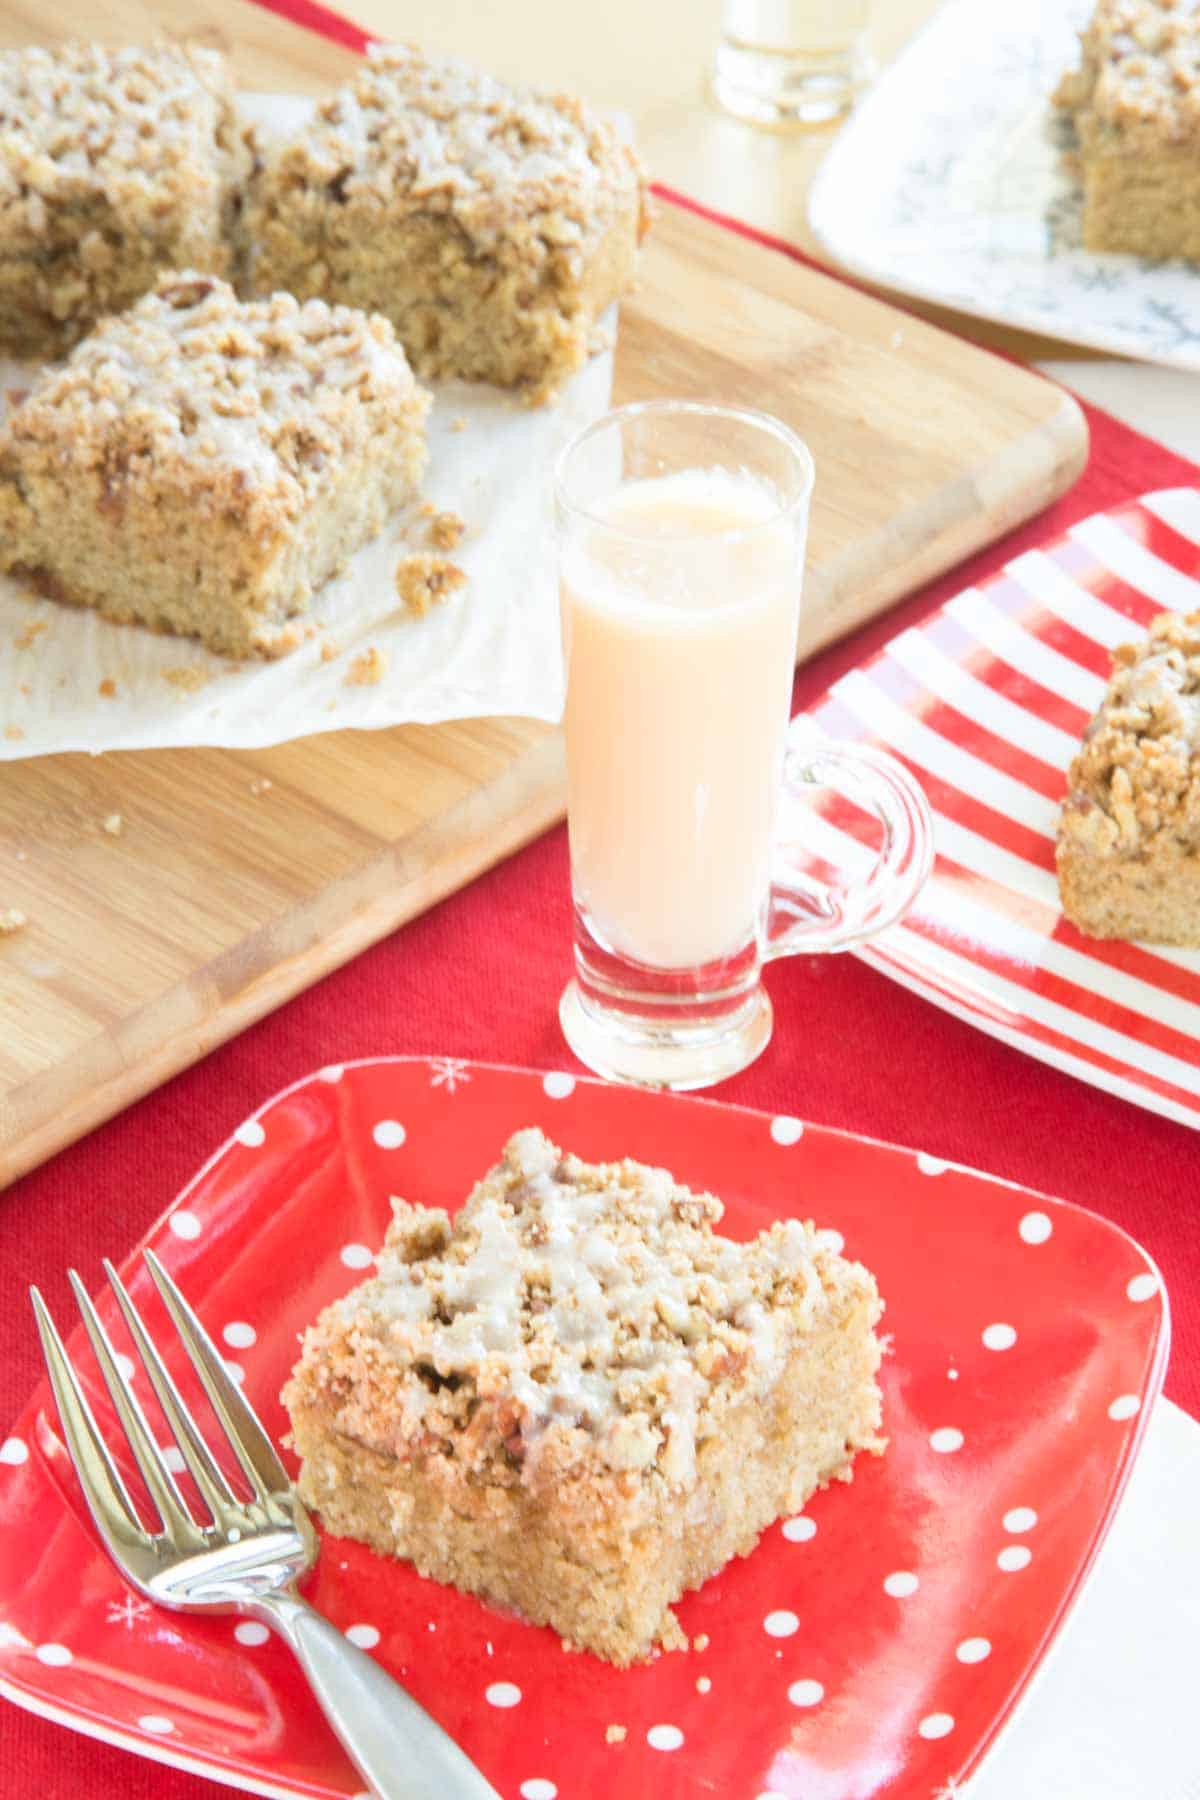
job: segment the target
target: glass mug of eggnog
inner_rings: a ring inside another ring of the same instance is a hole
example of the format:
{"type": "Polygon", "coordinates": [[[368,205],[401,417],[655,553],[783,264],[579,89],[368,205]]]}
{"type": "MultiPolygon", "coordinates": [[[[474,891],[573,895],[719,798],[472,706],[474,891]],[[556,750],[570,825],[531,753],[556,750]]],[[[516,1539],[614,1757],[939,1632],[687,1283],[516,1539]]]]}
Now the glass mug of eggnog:
{"type": "Polygon", "coordinates": [[[808,448],[786,425],[761,413],[686,402],[658,401],[623,407],[591,425],[562,451],[555,471],[555,494],[566,690],[568,813],[575,928],[575,976],[561,997],[560,1020],[569,1045],[586,1065],[611,1078],[676,1090],[705,1086],[741,1070],[765,1048],[772,1031],[771,1004],[760,979],[763,963],[778,956],[844,949],[893,923],[911,903],[931,866],[933,825],[921,789],[901,765],[880,752],[842,744],[789,749],[788,729],[813,466],[808,448]],[[866,873],[820,886],[778,840],[782,809],[817,789],[831,789],[877,821],[866,873]]]}

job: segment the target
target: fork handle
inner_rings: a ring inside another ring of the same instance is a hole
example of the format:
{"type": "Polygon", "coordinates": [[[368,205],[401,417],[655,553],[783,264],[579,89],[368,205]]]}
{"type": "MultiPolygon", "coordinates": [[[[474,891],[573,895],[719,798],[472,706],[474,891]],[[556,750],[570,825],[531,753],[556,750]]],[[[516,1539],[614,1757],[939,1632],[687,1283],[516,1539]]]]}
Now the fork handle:
{"type": "Polygon", "coordinates": [[[327,1719],[355,1765],[379,1800],[500,1800],[495,1790],[435,1720],[366,1653],[359,1649],[293,1589],[287,1587],[256,1602],[253,1614],[281,1634],[294,1652],[327,1719]]]}

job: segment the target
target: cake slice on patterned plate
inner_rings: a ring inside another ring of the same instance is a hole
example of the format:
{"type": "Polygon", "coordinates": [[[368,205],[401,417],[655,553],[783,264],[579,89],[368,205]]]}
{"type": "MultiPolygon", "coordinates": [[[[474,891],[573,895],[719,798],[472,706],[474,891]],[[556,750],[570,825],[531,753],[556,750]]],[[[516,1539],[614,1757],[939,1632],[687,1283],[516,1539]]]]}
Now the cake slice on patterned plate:
{"type": "Polygon", "coordinates": [[[1178,945],[1200,945],[1200,615],[1160,615],[1145,640],[1116,650],[1112,680],[1069,771],[1069,792],[1061,817],[1057,849],[1057,868],[1064,913],[1081,930],[1095,937],[1131,939],[1178,945]]]}
{"type": "Polygon", "coordinates": [[[789,1218],[743,1244],[717,1234],[721,1202],[678,1185],[667,1172],[628,1161],[588,1166],[530,1128],[517,1133],[456,1216],[399,1202],[374,1277],[328,1308],[306,1334],[301,1358],[283,1393],[303,1463],[299,1490],[331,1530],[413,1562],[421,1572],[553,1626],[570,1642],[622,1666],[684,1642],[670,1605],[737,1555],[751,1552],[764,1528],[832,1480],[849,1480],[859,1450],[881,1451],[877,1324],[882,1308],[872,1276],[811,1225],[789,1218]]]}

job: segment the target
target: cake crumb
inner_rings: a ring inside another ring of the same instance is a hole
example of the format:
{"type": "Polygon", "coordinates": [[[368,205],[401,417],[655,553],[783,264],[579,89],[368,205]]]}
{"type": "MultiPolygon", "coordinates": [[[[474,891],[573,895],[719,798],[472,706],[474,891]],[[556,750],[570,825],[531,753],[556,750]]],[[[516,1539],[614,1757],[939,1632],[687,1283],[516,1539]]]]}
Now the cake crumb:
{"type": "Polygon", "coordinates": [[[697,1652],[703,1652],[708,1648],[711,1640],[707,1633],[701,1633],[692,1639],[692,1649],[697,1652]]]}
{"type": "Polygon", "coordinates": [[[447,550],[455,548],[465,532],[465,523],[459,515],[452,511],[434,513],[430,523],[430,539],[437,548],[447,550]]]}
{"type": "Polygon", "coordinates": [[[347,685],[363,686],[376,685],[382,680],[388,665],[388,654],[376,646],[371,646],[352,660],[345,679],[347,685]]]}
{"type": "Polygon", "coordinates": [[[118,691],[116,682],[111,678],[103,678],[98,685],[98,692],[101,697],[109,698],[115,697],[118,691]]]}
{"type": "Polygon", "coordinates": [[[467,423],[466,416],[460,415],[451,420],[450,430],[456,433],[460,433],[466,429],[467,423]]]}
{"type": "Polygon", "coordinates": [[[619,1724],[609,1724],[606,1729],[605,1736],[606,1743],[611,1744],[624,1742],[627,1736],[627,1728],[619,1724]]]}
{"type": "Polygon", "coordinates": [[[12,935],[26,927],[28,923],[28,918],[23,912],[16,908],[9,908],[0,912],[0,936],[12,935]]]}
{"type": "Polygon", "coordinates": [[[22,740],[25,736],[25,732],[23,728],[18,725],[10,724],[5,727],[4,732],[5,738],[11,741],[17,741],[22,740]]]}
{"type": "Polygon", "coordinates": [[[14,647],[19,650],[24,650],[30,648],[38,636],[48,628],[49,620],[42,618],[29,621],[18,634],[14,640],[14,647]]]}
{"type": "Polygon", "coordinates": [[[264,777],[250,782],[250,792],[252,796],[258,797],[274,788],[272,780],[264,777]]]}
{"type": "Polygon", "coordinates": [[[710,1678],[703,1675],[697,1678],[695,1686],[697,1691],[701,1694],[707,1694],[711,1689],[712,1683],[710,1678]]]}
{"type": "Polygon", "coordinates": [[[114,837],[122,835],[124,827],[123,815],[115,811],[104,818],[101,827],[103,831],[114,837]]]}
{"type": "Polygon", "coordinates": [[[29,698],[32,694],[32,685],[26,682],[21,682],[18,690],[22,697],[29,698]]]}
{"type": "Polygon", "coordinates": [[[425,500],[419,506],[418,511],[420,517],[428,519],[433,517],[438,510],[434,502],[430,500],[425,500]]]}
{"type": "Polygon", "coordinates": [[[327,664],[336,659],[340,652],[338,645],[331,641],[324,641],[320,648],[320,661],[327,664]]]}
{"type": "Polygon", "coordinates": [[[197,665],[167,667],[162,670],[162,677],[166,682],[182,692],[195,692],[202,688],[209,680],[209,671],[197,665]]]}
{"type": "Polygon", "coordinates": [[[428,553],[414,553],[402,557],[397,567],[395,580],[398,594],[408,609],[417,616],[423,615],[435,604],[464,584],[467,578],[463,570],[445,558],[428,553]]]}

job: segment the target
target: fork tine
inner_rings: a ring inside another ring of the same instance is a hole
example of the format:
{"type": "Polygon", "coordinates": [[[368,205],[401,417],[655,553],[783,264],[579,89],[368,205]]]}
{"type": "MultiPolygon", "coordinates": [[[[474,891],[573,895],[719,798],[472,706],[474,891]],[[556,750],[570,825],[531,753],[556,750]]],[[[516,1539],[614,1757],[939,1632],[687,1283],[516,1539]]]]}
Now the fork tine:
{"type": "Polygon", "coordinates": [[[240,1463],[260,1499],[272,1493],[291,1493],[291,1481],[271,1442],[250,1405],[227,1372],[222,1358],[207,1332],[152,1250],[145,1250],[145,1260],[207,1396],[236,1453],[240,1463]]]}
{"type": "Polygon", "coordinates": [[[97,1428],[95,1419],[53,1320],[37,1286],[29,1288],[46,1365],[67,1447],[95,1525],[110,1551],[120,1559],[120,1551],[133,1543],[145,1543],[147,1536],[140,1523],[126,1487],[97,1428]]]}
{"type": "Polygon", "coordinates": [[[175,1438],[183,1459],[215,1521],[219,1520],[224,1506],[240,1504],[203,1440],[157,1348],[150,1337],[113,1264],[106,1257],[103,1266],[130,1335],[136,1346],[165,1417],[175,1438]]]}
{"type": "Polygon", "coordinates": [[[168,1537],[181,1538],[195,1530],[180,1493],[150,1430],[141,1406],[118,1366],[108,1335],[77,1273],[69,1269],[68,1276],[103,1377],[134,1457],[168,1537]]]}

